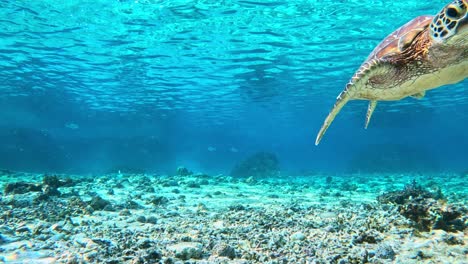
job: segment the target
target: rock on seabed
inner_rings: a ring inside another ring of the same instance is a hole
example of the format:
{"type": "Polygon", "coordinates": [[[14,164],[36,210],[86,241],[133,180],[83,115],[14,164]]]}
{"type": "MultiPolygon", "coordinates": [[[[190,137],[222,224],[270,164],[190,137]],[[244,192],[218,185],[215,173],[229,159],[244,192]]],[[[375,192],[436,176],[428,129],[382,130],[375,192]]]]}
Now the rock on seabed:
{"type": "Polygon", "coordinates": [[[175,253],[175,257],[179,258],[183,260],[194,259],[200,259],[202,256],[202,246],[200,243],[192,242],[182,242],[169,246],[168,248],[169,250],[174,252],[175,253]]]}

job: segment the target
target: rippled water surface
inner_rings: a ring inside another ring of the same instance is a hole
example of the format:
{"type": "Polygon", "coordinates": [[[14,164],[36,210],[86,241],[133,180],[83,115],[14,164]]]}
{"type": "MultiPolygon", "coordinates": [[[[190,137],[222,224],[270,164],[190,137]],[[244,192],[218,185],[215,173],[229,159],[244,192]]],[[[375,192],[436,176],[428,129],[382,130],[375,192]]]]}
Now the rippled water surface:
{"type": "MultiPolygon", "coordinates": [[[[435,14],[447,1],[202,1],[91,1],[75,0],[59,1],[45,0],[41,1],[0,1],[0,63],[2,96],[26,96],[41,90],[53,89],[60,93],[74,94],[76,100],[95,108],[116,111],[134,111],[149,106],[161,109],[184,109],[190,111],[204,110],[217,116],[236,116],[248,102],[280,102],[284,106],[300,107],[322,100],[332,101],[351,75],[377,43],[390,32],[413,17],[424,14],[435,14]]],[[[440,104],[464,103],[465,96],[460,85],[434,99],[431,103],[440,104]]]]}

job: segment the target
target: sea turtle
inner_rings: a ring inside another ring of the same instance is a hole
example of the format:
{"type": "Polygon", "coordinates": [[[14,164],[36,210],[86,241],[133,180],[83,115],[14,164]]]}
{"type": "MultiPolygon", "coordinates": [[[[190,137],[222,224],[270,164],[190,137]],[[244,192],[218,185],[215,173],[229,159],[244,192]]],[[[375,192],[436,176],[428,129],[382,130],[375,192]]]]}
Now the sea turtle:
{"type": "Polygon", "coordinates": [[[317,136],[315,144],[318,145],[324,134],[337,114],[349,100],[359,99],[370,100],[366,116],[365,129],[368,125],[378,101],[383,100],[399,100],[409,96],[421,98],[425,95],[425,91],[444,85],[457,83],[468,77],[468,18],[467,14],[468,0],[455,0],[448,4],[436,16],[419,16],[410,21],[385,38],[372,52],[356,72],[344,89],[338,96],[333,108],[325,120],[317,136]]]}

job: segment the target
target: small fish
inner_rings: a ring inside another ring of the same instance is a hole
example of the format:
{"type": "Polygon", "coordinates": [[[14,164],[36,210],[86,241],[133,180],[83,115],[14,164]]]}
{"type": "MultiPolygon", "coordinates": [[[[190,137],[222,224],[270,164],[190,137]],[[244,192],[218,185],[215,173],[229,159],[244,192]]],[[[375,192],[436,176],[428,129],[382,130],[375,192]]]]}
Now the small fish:
{"type": "Polygon", "coordinates": [[[234,147],[231,147],[230,150],[231,152],[236,153],[238,152],[238,149],[234,147]]]}
{"type": "Polygon", "coordinates": [[[75,130],[73,129],[78,129],[79,127],[79,125],[75,123],[68,123],[64,126],[67,128],[71,129],[75,130]]]}
{"type": "Polygon", "coordinates": [[[215,149],[217,148],[210,146],[206,149],[210,152],[213,152],[217,150],[215,149]]]}

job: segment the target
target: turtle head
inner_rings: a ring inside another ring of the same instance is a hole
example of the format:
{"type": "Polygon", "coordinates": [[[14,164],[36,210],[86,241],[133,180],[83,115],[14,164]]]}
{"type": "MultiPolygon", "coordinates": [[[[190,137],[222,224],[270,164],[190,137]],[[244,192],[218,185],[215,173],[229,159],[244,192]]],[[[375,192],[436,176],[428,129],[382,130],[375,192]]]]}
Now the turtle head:
{"type": "Polygon", "coordinates": [[[468,0],[455,0],[450,3],[443,8],[434,18],[430,26],[430,34],[432,38],[436,43],[440,43],[444,42],[449,43],[457,43],[465,41],[468,35],[468,18],[467,14],[468,10],[468,0]]]}

